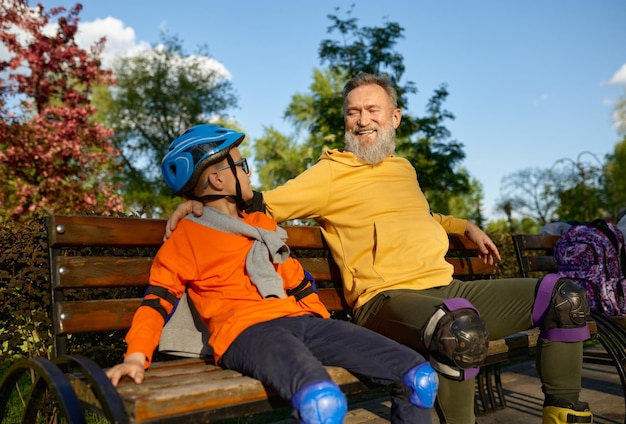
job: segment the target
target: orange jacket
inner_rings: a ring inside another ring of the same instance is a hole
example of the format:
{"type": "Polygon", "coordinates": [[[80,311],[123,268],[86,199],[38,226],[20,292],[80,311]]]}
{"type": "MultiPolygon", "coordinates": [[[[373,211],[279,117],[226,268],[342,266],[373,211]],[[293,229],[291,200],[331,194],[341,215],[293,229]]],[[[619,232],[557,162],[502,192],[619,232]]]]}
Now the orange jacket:
{"type": "MultiPolygon", "coordinates": [[[[297,302],[292,295],[284,299],[263,299],[255,286],[250,280],[245,268],[246,257],[254,241],[248,238],[215,230],[188,220],[183,220],[170,238],[166,241],[157,254],[151,268],[150,285],[165,287],[179,299],[187,286],[189,299],[193,302],[211,333],[209,343],[213,349],[216,362],[243,330],[254,324],[282,317],[313,314],[328,318],[329,314],[317,295],[312,294],[297,302]]],[[[164,320],[156,310],[147,306],[142,306],[137,311],[125,340],[128,344],[127,353],[142,352],[148,357],[146,368],[150,363],[152,355],[159,342],[164,320]]],[[[285,289],[294,288],[302,282],[304,275],[302,267],[297,260],[290,258],[282,264],[274,266],[281,277],[285,289]]],[[[260,212],[243,216],[247,224],[270,230],[276,229],[276,222],[260,212]]],[[[161,299],[161,305],[170,313],[173,306],[161,299]]]]}

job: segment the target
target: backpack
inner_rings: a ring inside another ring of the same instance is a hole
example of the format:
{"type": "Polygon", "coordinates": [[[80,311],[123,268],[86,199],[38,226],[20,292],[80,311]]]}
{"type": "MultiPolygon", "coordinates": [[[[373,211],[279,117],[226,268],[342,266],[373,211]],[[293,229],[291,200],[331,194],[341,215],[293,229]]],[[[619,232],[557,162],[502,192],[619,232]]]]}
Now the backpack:
{"type": "Polygon", "coordinates": [[[624,273],[626,269],[626,251],[624,245],[624,237],[620,230],[613,224],[602,219],[597,219],[587,223],[580,223],[572,226],[559,238],[554,247],[554,254],[559,274],[573,280],[585,289],[587,293],[591,310],[611,316],[618,315],[626,315],[626,306],[624,300],[624,294],[626,287],[626,278],[624,273]]]}

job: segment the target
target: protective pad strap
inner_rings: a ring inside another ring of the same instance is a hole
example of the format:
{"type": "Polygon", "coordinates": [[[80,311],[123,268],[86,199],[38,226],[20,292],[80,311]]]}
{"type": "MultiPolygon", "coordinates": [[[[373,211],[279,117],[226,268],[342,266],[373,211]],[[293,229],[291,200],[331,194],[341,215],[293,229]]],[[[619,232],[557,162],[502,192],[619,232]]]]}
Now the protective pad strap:
{"type": "Polygon", "coordinates": [[[556,274],[548,274],[540,280],[536,296],[532,314],[533,325],[538,326],[544,321],[551,300],[554,287],[561,275],[556,274]]]}
{"type": "Polygon", "coordinates": [[[151,307],[161,314],[161,315],[166,323],[173,313],[178,303],[178,299],[164,287],[156,286],[149,285],[144,293],[144,297],[141,302],[141,306],[147,306],[151,307]],[[149,294],[155,295],[171,304],[173,308],[169,315],[165,308],[161,304],[160,300],[155,298],[149,299],[144,298],[149,294]]]}
{"type": "Polygon", "coordinates": [[[471,302],[464,298],[453,298],[443,301],[444,305],[448,308],[448,310],[452,311],[460,309],[472,309],[480,316],[479,312],[474,306],[471,302]]]}

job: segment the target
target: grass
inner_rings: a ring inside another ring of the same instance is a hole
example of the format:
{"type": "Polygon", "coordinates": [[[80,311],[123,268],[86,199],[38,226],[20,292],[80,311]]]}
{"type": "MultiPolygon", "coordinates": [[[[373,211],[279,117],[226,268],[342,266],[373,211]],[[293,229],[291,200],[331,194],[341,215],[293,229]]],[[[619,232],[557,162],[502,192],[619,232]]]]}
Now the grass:
{"type": "MultiPolygon", "coordinates": [[[[21,423],[30,394],[33,387],[33,377],[28,373],[24,373],[19,379],[13,388],[9,396],[4,416],[0,417],[0,421],[5,424],[21,423]]],[[[61,424],[69,422],[65,416],[61,415],[59,410],[56,405],[56,398],[53,393],[48,390],[42,397],[40,405],[37,406],[38,412],[37,417],[33,424],[61,424]]],[[[92,412],[87,411],[85,415],[88,424],[108,424],[109,420],[92,412]]],[[[10,365],[10,361],[5,361],[4,365],[0,371],[0,380],[2,380],[10,365]]]]}

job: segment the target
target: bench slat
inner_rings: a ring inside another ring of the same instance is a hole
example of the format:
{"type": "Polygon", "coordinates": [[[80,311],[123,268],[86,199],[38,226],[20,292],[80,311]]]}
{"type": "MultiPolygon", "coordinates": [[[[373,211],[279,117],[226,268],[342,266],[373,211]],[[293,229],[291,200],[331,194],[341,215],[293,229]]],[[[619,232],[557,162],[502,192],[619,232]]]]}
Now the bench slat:
{"type": "Polygon", "coordinates": [[[547,273],[554,272],[557,266],[554,257],[550,256],[523,256],[519,261],[521,267],[524,271],[525,276],[528,276],[528,273],[533,272],[547,273]]]}
{"type": "Polygon", "coordinates": [[[63,335],[75,333],[85,333],[112,330],[122,330],[130,328],[130,325],[135,312],[141,302],[141,298],[132,298],[130,299],[113,299],[78,301],[64,301],[56,302],[53,306],[53,312],[54,330],[57,335],[63,335]]]}
{"type": "Polygon", "coordinates": [[[96,257],[74,256],[63,256],[54,258],[52,266],[57,275],[53,284],[53,289],[80,288],[109,288],[135,286],[147,286],[149,279],[149,274],[153,258],[149,257],[96,257]]]}
{"type": "MultiPolygon", "coordinates": [[[[113,330],[124,330],[129,329],[135,312],[141,302],[141,298],[132,298],[130,299],[114,299],[75,301],[60,301],[53,305],[53,310],[56,334],[60,335],[86,333],[113,330]]],[[[319,288],[318,293],[319,297],[330,312],[350,309],[344,300],[341,288],[319,288]]]]}
{"type": "Polygon", "coordinates": [[[485,264],[479,257],[468,257],[464,258],[454,257],[446,257],[446,260],[453,265],[454,269],[453,273],[455,278],[463,280],[466,279],[493,278],[497,275],[497,270],[493,265],[485,264]]]}
{"type": "Polygon", "coordinates": [[[49,217],[49,224],[48,241],[50,247],[64,247],[87,246],[93,245],[102,246],[156,246],[161,245],[165,229],[166,220],[160,219],[141,219],[93,216],[72,216],[57,215],[49,217]]]}
{"type": "MultiPolygon", "coordinates": [[[[272,407],[287,405],[273,389],[264,386],[258,381],[231,370],[223,370],[199,359],[168,360],[166,367],[156,362],[146,373],[146,378],[140,386],[126,378],[120,381],[117,390],[124,399],[129,414],[133,417],[135,422],[148,422],[170,417],[175,420],[200,414],[204,420],[212,420],[232,416],[232,408],[238,408],[238,415],[268,410],[272,407]],[[170,372],[164,373],[163,368],[170,372]]],[[[365,391],[369,388],[355,376],[344,369],[336,367],[325,367],[332,379],[348,394],[355,394],[365,391]]],[[[72,384],[81,397],[94,405],[97,401],[82,379],[70,376],[72,384]]]]}
{"type": "MultiPolygon", "coordinates": [[[[96,257],[64,256],[55,258],[53,268],[58,275],[53,288],[57,289],[76,288],[107,288],[148,285],[150,268],[153,258],[129,257],[96,257]]],[[[495,275],[494,267],[484,263],[478,258],[469,258],[447,257],[447,261],[454,266],[454,274],[456,278],[473,277],[487,277],[495,275]]],[[[305,258],[298,258],[304,268],[312,274],[316,281],[340,281],[341,277],[337,267],[332,259],[324,258],[305,258]]]]}

